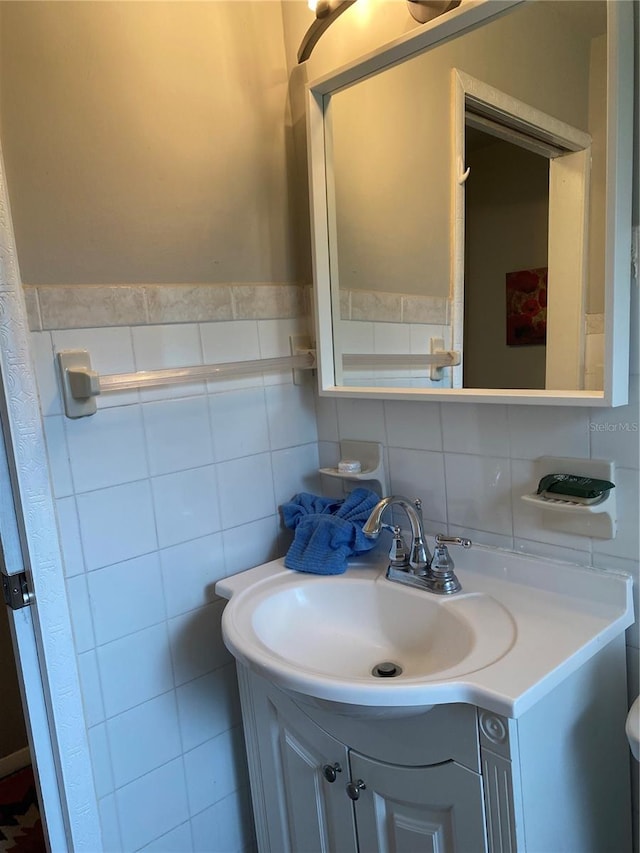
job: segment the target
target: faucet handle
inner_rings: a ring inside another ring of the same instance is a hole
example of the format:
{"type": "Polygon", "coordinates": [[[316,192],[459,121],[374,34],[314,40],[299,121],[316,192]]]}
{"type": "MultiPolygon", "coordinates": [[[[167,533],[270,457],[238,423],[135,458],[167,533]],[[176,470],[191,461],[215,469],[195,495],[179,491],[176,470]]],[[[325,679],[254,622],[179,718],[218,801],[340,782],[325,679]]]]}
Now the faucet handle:
{"type": "Polygon", "coordinates": [[[401,532],[401,527],[397,526],[389,526],[393,533],[393,540],[389,553],[390,565],[397,567],[405,567],[409,565],[407,548],[401,532]]]}
{"type": "Polygon", "coordinates": [[[458,545],[464,548],[470,548],[472,543],[469,539],[458,537],[450,537],[439,533],[435,538],[436,545],[431,566],[431,591],[441,594],[450,594],[461,590],[461,585],[454,572],[455,565],[448,551],[448,545],[458,545]]]}
{"type": "Polygon", "coordinates": [[[449,553],[447,546],[441,542],[435,545],[431,568],[431,572],[434,574],[441,574],[452,573],[455,567],[454,562],[449,553]]]}
{"type": "Polygon", "coordinates": [[[434,575],[453,575],[453,571],[455,564],[448,551],[448,545],[457,545],[466,549],[471,547],[472,543],[469,539],[458,537],[452,537],[440,534],[435,535],[435,544],[433,559],[431,565],[431,570],[434,575]]]}
{"type": "Polygon", "coordinates": [[[464,538],[447,536],[443,534],[436,534],[435,539],[436,545],[441,545],[445,546],[450,545],[455,545],[460,546],[466,549],[470,548],[472,544],[471,540],[464,538]]]}
{"type": "Polygon", "coordinates": [[[422,538],[417,535],[413,540],[409,564],[417,574],[425,574],[430,566],[431,560],[431,556],[422,538]]]}

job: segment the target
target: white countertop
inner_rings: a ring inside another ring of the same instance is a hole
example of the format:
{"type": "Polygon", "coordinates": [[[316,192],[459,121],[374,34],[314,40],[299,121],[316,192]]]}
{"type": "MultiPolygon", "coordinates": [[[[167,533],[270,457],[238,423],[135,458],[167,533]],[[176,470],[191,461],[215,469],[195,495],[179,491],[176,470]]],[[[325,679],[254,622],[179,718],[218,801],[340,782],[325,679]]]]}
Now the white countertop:
{"type": "MultiPolygon", "coordinates": [[[[383,706],[422,706],[458,702],[469,703],[516,719],[633,623],[632,579],[623,573],[602,571],[542,558],[476,545],[468,551],[455,551],[456,571],[464,590],[453,597],[483,592],[504,607],[513,619],[515,630],[512,646],[492,664],[466,675],[450,677],[431,676],[420,681],[396,679],[385,695],[383,706]]],[[[227,605],[223,619],[223,637],[233,656],[283,688],[332,701],[345,702],[344,686],[289,664],[263,648],[257,648],[242,625],[234,623],[234,607],[227,605]]],[[[253,590],[318,582],[319,575],[294,572],[285,567],[282,558],[219,581],[214,589],[220,597],[239,600],[253,590]]],[[[353,561],[342,578],[369,578],[377,583],[393,583],[385,578],[387,559],[379,554],[353,561]]],[[[351,684],[347,701],[369,705],[379,703],[380,683],[351,684]]],[[[415,596],[432,596],[429,592],[414,589],[415,596]]]]}

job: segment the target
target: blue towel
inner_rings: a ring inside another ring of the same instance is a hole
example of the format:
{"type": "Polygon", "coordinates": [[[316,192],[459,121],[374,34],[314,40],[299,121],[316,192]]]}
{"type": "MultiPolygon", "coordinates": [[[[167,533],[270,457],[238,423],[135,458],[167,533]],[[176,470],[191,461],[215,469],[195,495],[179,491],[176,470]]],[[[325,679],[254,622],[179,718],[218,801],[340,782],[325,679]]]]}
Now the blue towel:
{"type": "Polygon", "coordinates": [[[284,559],[285,567],[299,571],[320,574],[339,574],[346,571],[348,556],[361,554],[376,546],[376,540],[366,538],[361,529],[379,500],[379,495],[365,488],[357,488],[343,500],[324,498],[305,493],[299,494],[281,508],[285,525],[295,531],[294,540],[284,559]]]}

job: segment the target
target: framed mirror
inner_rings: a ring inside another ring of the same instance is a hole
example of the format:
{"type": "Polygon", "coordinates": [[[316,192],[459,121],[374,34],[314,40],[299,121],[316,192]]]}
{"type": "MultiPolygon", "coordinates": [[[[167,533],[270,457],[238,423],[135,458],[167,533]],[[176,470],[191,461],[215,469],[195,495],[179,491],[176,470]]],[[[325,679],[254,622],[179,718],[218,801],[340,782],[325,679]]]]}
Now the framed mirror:
{"type": "Polygon", "coordinates": [[[312,83],[308,86],[308,134],[320,392],[326,395],[615,406],[627,402],[628,384],[632,147],[633,39],[632,3],[597,0],[471,0],[379,50],[312,83]]]}

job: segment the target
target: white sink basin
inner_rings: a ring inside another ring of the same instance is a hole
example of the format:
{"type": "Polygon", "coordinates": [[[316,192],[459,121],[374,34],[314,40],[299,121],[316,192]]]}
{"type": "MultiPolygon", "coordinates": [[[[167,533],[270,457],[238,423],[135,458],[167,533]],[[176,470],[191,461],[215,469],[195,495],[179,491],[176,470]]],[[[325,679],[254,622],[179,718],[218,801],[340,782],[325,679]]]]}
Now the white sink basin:
{"type": "Polygon", "coordinates": [[[280,559],[217,582],[216,594],[231,599],[224,612],[222,626],[225,643],[237,660],[301,699],[355,715],[415,713],[437,703],[468,702],[507,716],[519,715],[633,622],[630,578],[475,545],[457,559],[456,571],[464,590],[451,596],[439,596],[385,579],[386,563],[373,556],[350,566],[345,575],[323,576],[289,571],[280,559]],[[395,674],[382,678],[373,668],[384,663],[396,665],[395,674]]]}
{"type": "Polygon", "coordinates": [[[388,581],[381,572],[362,570],[351,576],[315,576],[289,572],[269,582],[252,586],[235,599],[225,610],[222,623],[225,641],[233,654],[285,688],[307,697],[340,703],[340,712],[368,716],[384,706],[386,715],[416,713],[416,703],[389,704],[400,688],[466,675],[495,661],[509,650],[515,639],[515,626],[507,611],[489,596],[481,593],[459,594],[446,598],[388,581]],[[379,675],[378,666],[385,672],[391,671],[392,675],[379,675]],[[491,631],[482,630],[484,625],[491,625],[491,631]]]}
{"type": "MultiPolygon", "coordinates": [[[[363,573],[352,577],[318,577],[301,580],[299,576],[289,575],[272,584],[252,589],[225,612],[225,631],[229,640],[235,633],[235,644],[259,647],[266,657],[310,675],[314,673],[323,679],[358,680],[374,684],[381,679],[371,671],[379,663],[392,662],[403,670],[396,678],[404,680],[440,678],[466,674],[493,662],[510,648],[515,636],[514,624],[506,611],[490,597],[482,594],[457,595],[447,599],[387,581],[383,576],[371,577],[363,573]],[[485,623],[492,626],[490,633],[480,630],[485,623]]],[[[378,689],[387,690],[390,684],[384,683],[378,689]]]]}

